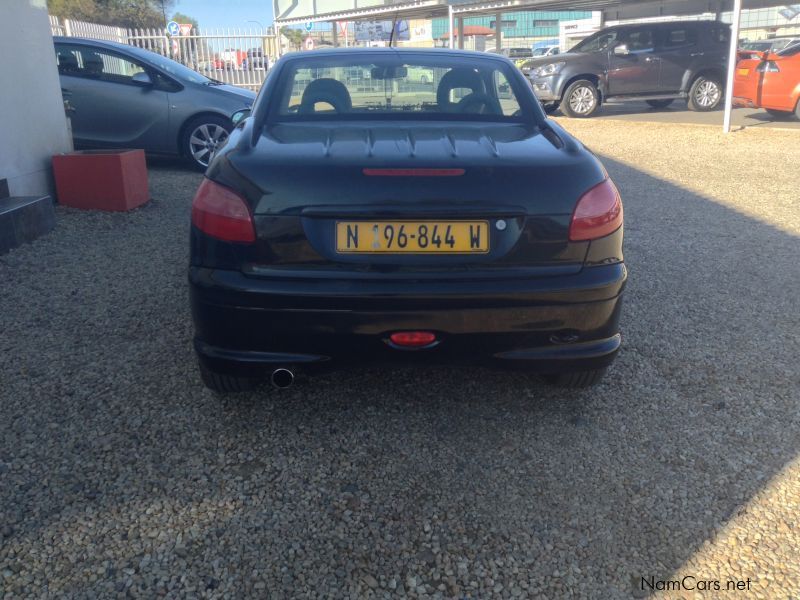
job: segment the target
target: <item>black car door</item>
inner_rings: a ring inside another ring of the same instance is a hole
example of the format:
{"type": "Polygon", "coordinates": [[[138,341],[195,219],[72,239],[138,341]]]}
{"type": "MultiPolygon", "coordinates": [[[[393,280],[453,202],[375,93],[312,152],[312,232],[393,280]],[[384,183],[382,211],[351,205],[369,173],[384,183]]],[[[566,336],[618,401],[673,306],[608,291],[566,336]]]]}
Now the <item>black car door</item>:
{"type": "Polygon", "coordinates": [[[661,60],[660,83],[660,90],[665,93],[675,93],[681,91],[686,73],[691,70],[693,64],[701,54],[699,44],[697,28],[690,23],[675,23],[660,29],[657,39],[657,54],[661,60]]]}
{"type": "Polygon", "coordinates": [[[167,138],[169,115],[169,100],[167,92],[160,89],[153,82],[147,83],[151,76],[142,64],[121,54],[103,48],[80,44],[55,44],[62,91],[75,110],[71,115],[72,131],[77,145],[84,147],[107,148],[112,147],[142,148],[149,151],[162,152],[168,150],[167,138]]]}
{"type": "Polygon", "coordinates": [[[653,26],[644,26],[624,30],[620,33],[617,46],[625,45],[628,53],[620,54],[619,50],[612,49],[610,53],[608,79],[608,94],[614,96],[621,95],[650,94],[658,92],[660,71],[659,60],[655,53],[655,31],[653,26]]]}

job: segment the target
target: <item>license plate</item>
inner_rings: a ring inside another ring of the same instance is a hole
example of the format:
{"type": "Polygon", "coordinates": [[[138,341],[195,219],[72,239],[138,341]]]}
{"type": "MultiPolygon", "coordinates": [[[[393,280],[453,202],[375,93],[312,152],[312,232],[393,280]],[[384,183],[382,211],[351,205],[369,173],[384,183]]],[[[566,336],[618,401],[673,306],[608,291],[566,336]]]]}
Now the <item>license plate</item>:
{"type": "Polygon", "coordinates": [[[483,253],[489,252],[489,225],[487,221],[356,221],[356,222],[336,222],[336,248],[339,253],[429,253],[454,254],[483,253]]]}
{"type": "Polygon", "coordinates": [[[749,75],[749,69],[747,68],[741,68],[737,70],[738,75],[742,76],[746,76],[749,75]]]}

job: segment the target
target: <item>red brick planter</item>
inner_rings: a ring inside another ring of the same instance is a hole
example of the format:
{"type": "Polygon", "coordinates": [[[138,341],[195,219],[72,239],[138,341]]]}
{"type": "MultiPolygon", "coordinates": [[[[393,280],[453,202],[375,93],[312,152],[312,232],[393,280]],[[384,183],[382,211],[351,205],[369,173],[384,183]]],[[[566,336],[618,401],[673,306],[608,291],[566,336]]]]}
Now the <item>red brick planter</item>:
{"type": "Polygon", "coordinates": [[[112,211],[124,211],[133,209],[147,202],[149,198],[147,173],[144,150],[90,150],[72,152],[53,156],[53,166],[58,200],[60,204],[76,208],[112,211]]]}

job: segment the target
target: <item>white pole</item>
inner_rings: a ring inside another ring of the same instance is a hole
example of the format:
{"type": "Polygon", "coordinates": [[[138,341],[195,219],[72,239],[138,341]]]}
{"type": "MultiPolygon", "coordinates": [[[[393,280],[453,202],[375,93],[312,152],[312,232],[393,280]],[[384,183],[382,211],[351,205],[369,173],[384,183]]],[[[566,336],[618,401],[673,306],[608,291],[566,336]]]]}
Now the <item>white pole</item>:
{"type": "Polygon", "coordinates": [[[733,103],[733,93],[738,51],[738,42],[740,27],[742,4],[742,0],[734,0],[731,31],[731,36],[728,61],[727,77],[725,99],[724,120],[723,131],[728,134],[731,130],[731,122],[733,103]]]}
{"type": "Polygon", "coordinates": [[[448,20],[449,42],[449,48],[454,50],[455,44],[454,46],[455,31],[454,33],[455,22],[453,9],[453,5],[451,3],[448,7],[448,20]]]}

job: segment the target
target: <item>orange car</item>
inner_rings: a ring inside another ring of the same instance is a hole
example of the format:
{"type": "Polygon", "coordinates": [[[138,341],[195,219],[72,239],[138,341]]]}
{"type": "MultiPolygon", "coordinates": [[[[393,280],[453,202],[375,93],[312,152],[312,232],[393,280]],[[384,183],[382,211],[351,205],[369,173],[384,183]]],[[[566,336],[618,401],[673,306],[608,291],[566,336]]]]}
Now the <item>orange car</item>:
{"type": "Polygon", "coordinates": [[[776,117],[787,117],[793,114],[800,118],[800,43],[776,53],[763,53],[760,58],[740,60],[737,65],[734,83],[733,102],[734,106],[763,108],[776,117]]]}

